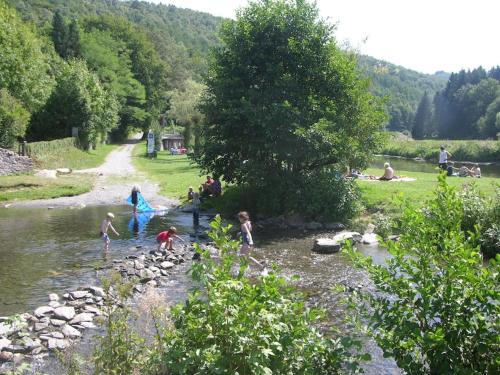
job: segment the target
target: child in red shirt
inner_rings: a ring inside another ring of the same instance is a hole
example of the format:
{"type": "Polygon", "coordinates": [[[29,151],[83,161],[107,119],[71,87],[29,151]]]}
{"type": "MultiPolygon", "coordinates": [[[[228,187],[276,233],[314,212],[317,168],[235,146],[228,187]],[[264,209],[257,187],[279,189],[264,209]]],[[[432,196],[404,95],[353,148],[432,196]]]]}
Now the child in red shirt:
{"type": "Polygon", "coordinates": [[[167,245],[165,246],[167,250],[173,250],[173,238],[176,238],[184,242],[185,241],[176,234],[177,232],[176,228],[172,226],[173,227],[170,227],[168,231],[164,231],[158,234],[156,238],[157,243],[159,244],[157,252],[158,251],[160,251],[163,244],[165,243],[167,245]]]}

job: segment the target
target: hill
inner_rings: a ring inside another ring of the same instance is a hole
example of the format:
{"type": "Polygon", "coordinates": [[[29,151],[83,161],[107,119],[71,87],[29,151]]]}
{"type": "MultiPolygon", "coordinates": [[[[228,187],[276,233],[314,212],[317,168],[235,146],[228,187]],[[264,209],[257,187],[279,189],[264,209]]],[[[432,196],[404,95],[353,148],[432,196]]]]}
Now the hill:
{"type": "MultiPolygon", "coordinates": [[[[159,56],[170,66],[171,70],[168,80],[171,88],[182,88],[189,77],[199,82],[207,67],[206,61],[210,47],[216,46],[219,42],[217,30],[223,19],[206,13],[176,7],[172,5],[156,4],[140,1],[93,0],[6,0],[19,11],[24,20],[32,21],[43,30],[50,30],[49,26],[55,11],[59,10],[63,16],[69,19],[105,15],[122,17],[143,29],[154,44],[159,56]]],[[[440,71],[434,75],[423,74],[368,56],[361,55],[359,59],[359,66],[372,81],[373,85],[372,90],[375,95],[387,97],[387,106],[390,119],[388,125],[388,129],[401,131],[411,129],[415,111],[420,100],[426,90],[431,97],[445,86],[449,74],[440,71]]]]}

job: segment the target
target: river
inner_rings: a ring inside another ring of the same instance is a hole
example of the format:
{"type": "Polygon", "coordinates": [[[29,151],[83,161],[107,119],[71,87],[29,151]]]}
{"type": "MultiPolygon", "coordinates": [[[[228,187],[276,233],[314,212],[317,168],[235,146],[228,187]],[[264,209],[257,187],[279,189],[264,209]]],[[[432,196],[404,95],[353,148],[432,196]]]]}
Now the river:
{"type": "MultiPolygon", "coordinates": [[[[128,206],[95,206],[86,208],[41,209],[0,208],[0,270],[0,316],[32,311],[37,307],[47,303],[47,295],[52,292],[63,294],[78,287],[97,283],[102,269],[112,264],[113,259],[148,251],[156,246],[155,237],[158,232],[174,224],[185,239],[193,239],[192,215],[175,210],[161,215],[141,216],[135,222],[128,206]],[[113,236],[109,254],[105,255],[98,234],[99,223],[110,210],[115,214],[114,226],[121,236],[113,236]]],[[[329,324],[341,326],[344,312],[331,288],[339,282],[351,286],[366,285],[367,281],[363,274],[353,269],[349,261],[341,254],[321,255],[310,252],[315,235],[287,231],[280,233],[260,233],[256,231],[257,244],[256,257],[277,264],[285,276],[299,275],[301,278],[297,286],[305,292],[311,304],[321,306],[327,310],[329,324]]],[[[373,342],[367,341],[365,345],[374,358],[366,367],[369,374],[394,374],[399,372],[394,362],[383,358],[380,351],[373,342]]],[[[170,279],[168,288],[162,291],[170,301],[183,301],[191,284],[185,273],[187,265],[170,279]]],[[[373,257],[375,262],[383,263],[387,256],[387,252],[375,246],[360,246],[360,251],[373,257]]],[[[80,350],[87,353],[93,344],[85,337],[80,350]]],[[[43,368],[51,373],[61,373],[53,360],[48,368],[43,368]]],[[[208,228],[208,216],[201,216],[201,228],[208,228]]]]}
{"type": "MultiPolygon", "coordinates": [[[[392,156],[379,156],[374,157],[370,165],[371,168],[376,168],[382,170],[384,169],[384,162],[388,161],[397,173],[400,171],[421,172],[430,173],[437,173],[437,164],[428,161],[403,158],[392,156]]],[[[500,161],[495,163],[479,163],[483,177],[489,177],[500,178],[500,161]]],[[[455,167],[461,166],[462,162],[455,162],[455,167]]]]}

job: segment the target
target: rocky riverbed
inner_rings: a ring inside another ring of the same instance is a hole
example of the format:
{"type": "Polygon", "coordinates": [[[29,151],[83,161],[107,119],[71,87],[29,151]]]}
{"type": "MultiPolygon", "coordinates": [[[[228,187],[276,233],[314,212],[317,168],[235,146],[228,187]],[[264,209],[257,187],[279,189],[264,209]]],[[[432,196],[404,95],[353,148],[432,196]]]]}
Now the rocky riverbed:
{"type": "MultiPolygon", "coordinates": [[[[60,296],[54,293],[49,294],[47,304],[36,308],[33,312],[20,314],[12,317],[0,317],[0,364],[0,370],[8,368],[10,362],[18,363],[28,360],[42,360],[55,350],[64,350],[77,343],[86,330],[97,328],[96,321],[100,316],[105,316],[109,310],[109,306],[116,307],[120,303],[112,287],[107,291],[97,286],[86,286],[68,292],[60,296]]],[[[131,281],[135,283],[133,290],[136,295],[145,292],[148,287],[161,287],[169,281],[169,276],[176,266],[192,258],[194,249],[190,246],[182,246],[173,251],[144,250],[141,254],[128,256],[123,259],[115,259],[110,269],[120,273],[124,281],[131,281]]]]}

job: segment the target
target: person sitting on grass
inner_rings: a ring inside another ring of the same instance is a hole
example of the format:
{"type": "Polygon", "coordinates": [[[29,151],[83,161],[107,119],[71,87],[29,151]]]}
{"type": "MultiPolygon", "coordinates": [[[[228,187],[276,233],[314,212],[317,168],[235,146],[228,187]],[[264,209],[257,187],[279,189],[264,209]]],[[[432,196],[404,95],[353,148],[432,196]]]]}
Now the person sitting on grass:
{"type": "Polygon", "coordinates": [[[177,230],[175,227],[171,226],[168,231],[164,231],[158,234],[156,238],[157,244],[158,242],[158,248],[157,250],[159,253],[163,245],[164,243],[165,245],[166,250],[174,251],[173,250],[173,239],[175,238],[183,242],[185,242],[182,238],[177,235],[177,230]]]}
{"type": "Polygon", "coordinates": [[[379,178],[379,180],[384,181],[389,181],[395,178],[394,172],[393,168],[391,168],[389,163],[387,162],[385,163],[384,164],[384,174],[383,176],[379,178]]]}
{"type": "Polygon", "coordinates": [[[471,176],[471,169],[470,171],[464,163],[460,168],[458,172],[458,176],[461,177],[466,177],[471,176]]]}
{"type": "Polygon", "coordinates": [[[222,189],[220,179],[217,177],[215,177],[211,186],[211,190],[212,194],[214,197],[219,196],[221,195],[222,189]]]}
{"type": "Polygon", "coordinates": [[[471,171],[471,177],[481,178],[481,170],[478,164],[474,164],[474,165],[470,171],[471,171]]]}
{"type": "Polygon", "coordinates": [[[448,162],[446,172],[447,170],[447,176],[458,176],[458,174],[459,168],[455,168],[454,166],[454,162],[448,162]]]}
{"type": "Polygon", "coordinates": [[[202,186],[201,198],[205,198],[211,195],[212,193],[212,185],[214,181],[210,175],[206,175],[207,178],[205,182],[202,186]]]}

